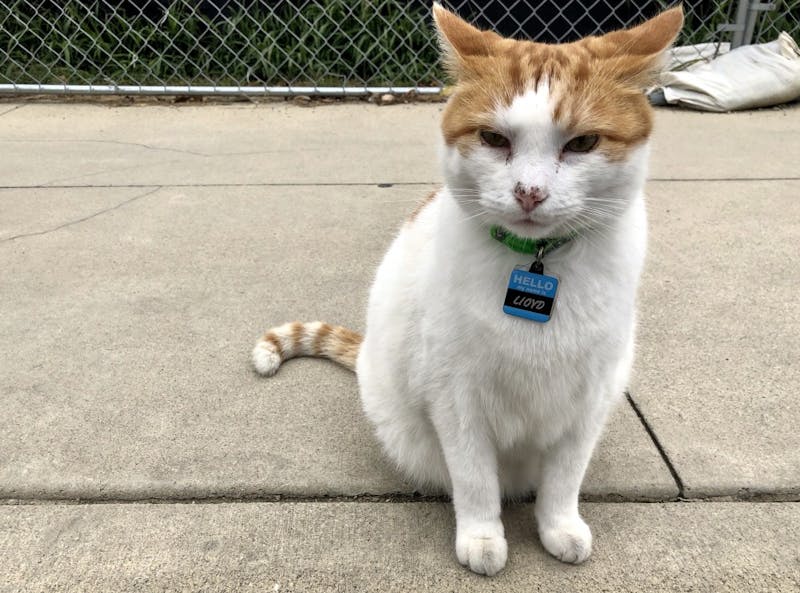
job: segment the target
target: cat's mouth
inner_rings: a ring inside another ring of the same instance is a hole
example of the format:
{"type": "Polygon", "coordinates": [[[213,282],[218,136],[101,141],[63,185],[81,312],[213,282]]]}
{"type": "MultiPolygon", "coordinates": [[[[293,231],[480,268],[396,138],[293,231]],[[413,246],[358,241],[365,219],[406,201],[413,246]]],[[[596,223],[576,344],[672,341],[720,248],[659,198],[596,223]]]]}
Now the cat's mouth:
{"type": "Polygon", "coordinates": [[[543,235],[553,224],[539,220],[533,220],[529,218],[521,218],[512,221],[507,225],[510,231],[523,236],[530,236],[534,238],[543,235]]]}
{"type": "Polygon", "coordinates": [[[528,219],[521,219],[513,222],[514,224],[520,226],[524,228],[529,228],[534,229],[543,226],[542,223],[528,219]]]}

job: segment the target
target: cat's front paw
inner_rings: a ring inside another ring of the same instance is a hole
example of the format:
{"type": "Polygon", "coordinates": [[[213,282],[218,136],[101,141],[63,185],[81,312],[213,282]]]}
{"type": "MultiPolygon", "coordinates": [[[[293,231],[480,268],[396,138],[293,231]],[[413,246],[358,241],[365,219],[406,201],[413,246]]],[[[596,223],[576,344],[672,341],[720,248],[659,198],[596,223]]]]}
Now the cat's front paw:
{"type": "Polygon", "coordinates": [[[494,575],[504,568],[507,560],[507,545],[502,524],[498,523],[479,524],[457,530],[456,543],[456,552],[458,560],[461,564],[469,567],[473,572],[490,576],[494,575]]]}
{"type": "Polygon", "coordinates": [[[577,564],[584,562],[591,555],[592,545],[592,536],[590,528],[579,516],[568,520],[562,520],[549,524],[539,525],[539,534],[542,544],[549,553],[563,562],[577,564]]]}

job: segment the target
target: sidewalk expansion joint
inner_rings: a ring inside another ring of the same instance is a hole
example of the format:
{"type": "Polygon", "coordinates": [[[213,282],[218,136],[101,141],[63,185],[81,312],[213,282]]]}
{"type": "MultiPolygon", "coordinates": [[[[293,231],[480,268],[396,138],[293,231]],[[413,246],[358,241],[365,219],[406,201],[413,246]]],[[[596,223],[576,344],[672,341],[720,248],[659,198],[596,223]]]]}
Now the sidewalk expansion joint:
{"type": "MultiPolygon", "coordinates": [[[[206,505],[221,504],[342,503],[365,504],[451,504],[450,496],[443,495],[424,495],[409,493],[387,493],[383,494],[339,495],[307,495],[267,494],[235,496],[124,498],[59,498],[53,497],[0,499],[0,506],[140,505],[206,505]]],[[[580,503],[609,504],[738,504],[746,503],[763,504],[800,503],[800,492],[779,494],[765,493],[744,493],[740,496],[715,496],[688,498],[678,497],[659,498],[629,497],[614,494],[602,495],[581,495],[580,503]]],[[[516,504],[531,504],[535,502],[535,496],[531,496],[505,501],[504,506],[516,504]]]]}
{"type": "MultiPolygon", "coordinates": [[[[161,183],[158,187],[169,188],[221,188],[282,187],[366,187],[389,188],[396,186],[441,186],[442,181],[401,181],[339,182],[266,182],[239,183],[231,182],[205,183],[161,183]]],[[[89,189],[97,188],[114,189],[155,187],[153,183],[131,184],[54,184],[12,185],[0,185],[0,189],[6,190],[21,189],[89,189]]],[[[773,177],[769,178],[651,178],[646,181],[662,183],[677,182],[767,182],[800,181],[800,177],[773,177]]]]}
{"type": "Polygon", "coordinates": [[[676,484],[678,491],[678,499],[685,499],[685,488],[682,480],[654,431],[633,399],[630,392],[626,391],[625,394],[627,400],[642,424],[657,450],[676,484]]]}
{"type": "Polygon", "coordinates": [[[151,190],[134,196],[123,201],[115,205],[96,212],[73,221],[70,221],[49,229],[28,233],[24,233],[0,239],[0,243],[9,242],[18,239],[49,234],[64,228],[74,226],[92,219],[106,213],[120,208],[133,202],[144,198],[160,190],[162,186],[153,187],[151,184],[151,190]]]}
{"type": "Polygon", "coordinates": [[[696,182],[748,182],[789,181],[800,181],[800,177],[750,177],[742,178],[734,177],[712,178],[698,178],[691,177],[687,178],[648,178],[646,182],[696,182]]]}
{"type": "Polygon", "coordinates": [[[188,497],[175,496],[132,498],[95,497],[65,498],[43,496],[39,497],[13,498],[0,499],[0,505],[78,505],[133,504],[205,504],[290,503],[335,503],[339,502],[362,503],[450,503],[449,495],[424,495],[416,493],[390,492],[381,494],[329,495],[273,494],[266,493],[250,494],[243,494],[239,496],[223,495],[215,495],[188,497]]]}
{"type": "MultiPolygon", "coordinates": [[[[208,187],[233,188],[242,187],[246,188],[253,187],[365,187],[390,188],[396,186],[441,186],[441,181],[385,182],[376,182],[289,182],[237,183],[233,182],[227,183],[223,182],[217,183],[163,183],[157,185],[164,188],[203,188],[208,187]]],[[[0,189],[6,190],[19,189],[116,189],[153,187],[157,184],[149,183],[135,184],[88,184],[42,183],[31,185],[0,185],[0,189]]]]}
{"type": "MultiPolygon", "coordinates": [[[[192,496],[171,495],[155,496],[134,496],[126,497],[124,493],[113,496],[93,495],[69,497],[63,495],[33,494],[20,497],[10,497],[0,498],[0,505],[17,504],[180,504],[245,503],[313,502],[392,503],[448,503],[452,501],[448,494],[424,494],[417,492],[404,492],[400,491],[379,493],[337,494],[311,494],[252,492],[198,495],[192,496]]],[[[582,502],[601,503],[654,503],[675,502],[680,500],[674,496],[642,495],[628,495],[610,492],[606,493],[581,494],[580,498],[582,502]]],[[[521,503],[531,503],[535,501],[535,494],[511,499],[506,502],[521,503]]]]}

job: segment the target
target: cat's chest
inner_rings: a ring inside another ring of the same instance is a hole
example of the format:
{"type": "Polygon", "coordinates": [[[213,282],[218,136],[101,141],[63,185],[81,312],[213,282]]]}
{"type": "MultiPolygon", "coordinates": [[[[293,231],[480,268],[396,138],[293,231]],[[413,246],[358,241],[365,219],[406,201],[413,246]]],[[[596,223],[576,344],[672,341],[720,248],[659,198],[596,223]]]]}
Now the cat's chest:
{"type": "Polygon", "coordinates": [[[560,280],[549,321],[541,322],[510,315],[503,310],[510,277],[519,261],[511,261],[505,265],[481,269],[477,263],[469,272],[462,271],[458,278],[463,287],[456,292],[448,307],[440,309],[436,318],[447,325],[458,328],[451,340],[441,340],[442,332],[435,338],[440,352],[428,360],[447,360],[446,367],[469,379],[488,423],[495,425],[499,447],[508,448],[521,439],[528,438],[531,427],[536,427],[536,440],[546,443],[562,432],[575,411],[592,404],[587,398],[587,386],[598,382],[604,368],[616,358],[627,337],[631,316],[615,310],[608,300],[592,301],[607,283],[596,269],[591,277],[570,265],[551,266],[551,274],[560,280]]]}
{"type": "Polygon", "coordinates": [[[574,356],[576,350],[592,347],[595,342],[629,317],[632,297],[622,284],[613,280],[609,271],[590,262],[560,262],[546,267],[542,275],[524,273],[521,282],[529,284],[533,294],[543,288],[549,289],[545,312],[537,321],[524,316],[524,311],[535,310],[543,301],[535,302],[520,292],[520,269],[526,272],[532,261],[519,257],[509,257],[501,260],[474,258],[470,265],[454,265],[442,274],[436,316],[462,328],[461,335],[479,344],[491,343],[495,351],[518,357],[574,356]]]}

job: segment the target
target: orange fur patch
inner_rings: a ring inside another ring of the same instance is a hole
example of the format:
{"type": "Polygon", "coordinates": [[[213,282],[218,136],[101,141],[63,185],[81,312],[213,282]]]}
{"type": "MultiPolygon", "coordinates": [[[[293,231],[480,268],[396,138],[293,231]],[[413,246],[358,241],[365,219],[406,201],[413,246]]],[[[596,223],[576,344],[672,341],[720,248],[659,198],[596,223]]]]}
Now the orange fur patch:
{"type": "Polygon", "coordinates": [[[437,195],[440,189],[436,189],[428,194],[424,199],[419,202],[409,216],[406,222],[413,222],[417,217],[429,204],[433,202],[437,195]]]}
{"type": "Polygon", "coordinates": [[[279,337],[272,333],[273,332],[269,332],[264,335],[263,341],[267,342],[273,346],[275,350],[279,357],[283,358],[283,348],[279,337]]]}
{"type": "Polygon", "coordinates": [[[333,358],[340,361],[347,366],[354,368],[363,337],[359,334],[341,326],[338,326],[333,329],[332,337],[335,342],[333,358]]]}
{"type": "Polygon", "coordinates": [[[323,323],[317,331],[313,341],[311,351],[313,355],[318,356],[323,353],[323,345],[326,341],[329,335],[332,333],[333,329],[329,324],[323,323]]]}
{"type": "Polygon", "coordinates": [[[291,326],[290,338],[291,342],[291,348],[295,350],[299,349],[301,342],[302,337],[304,333],[304,324],[300,322],[293,322],[291,326]]]}

